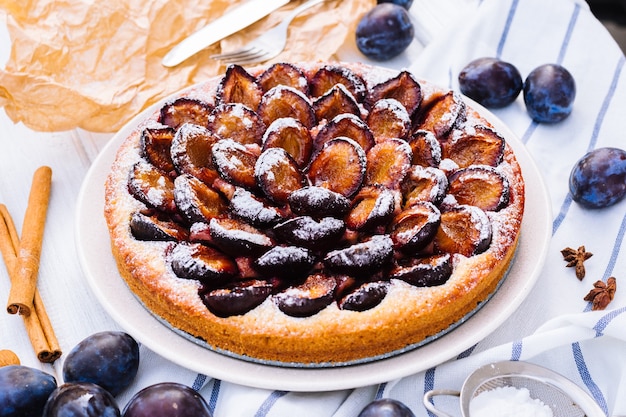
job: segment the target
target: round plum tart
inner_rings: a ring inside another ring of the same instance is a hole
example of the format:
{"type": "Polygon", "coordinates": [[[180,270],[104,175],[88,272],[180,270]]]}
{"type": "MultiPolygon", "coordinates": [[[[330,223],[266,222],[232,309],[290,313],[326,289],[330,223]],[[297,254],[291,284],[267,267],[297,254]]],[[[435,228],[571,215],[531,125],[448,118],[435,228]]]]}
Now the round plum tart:
{"type": "Polygon", "coordinates": [[[395,71],[359,64],[335,63],[283,63],[252,68],[229,66],[223,75],[179,93],[142,119],[120,148],[106,182],[105,211],[114,255],[122,278],[147,309],[176,329],[217,351],[245,359],[287,366],[334,366],[374,360],[415,348],[450,329],[486,302],[506,274],[518,242],[524,207],[524,181],[514,153],[502,135],[458,94],[420,80],[407,71],[395,71]]]}

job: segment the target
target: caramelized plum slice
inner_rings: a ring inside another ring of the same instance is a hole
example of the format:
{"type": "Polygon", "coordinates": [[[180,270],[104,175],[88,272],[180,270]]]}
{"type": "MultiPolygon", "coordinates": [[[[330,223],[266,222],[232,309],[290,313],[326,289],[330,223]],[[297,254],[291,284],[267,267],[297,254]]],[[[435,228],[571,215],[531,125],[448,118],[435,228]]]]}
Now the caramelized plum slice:
{"type": "Polygon", "coordinates": [[[200,100],[186,97],[180,97],[171,102],[165,104],[160,111],[159,122],[172,128],[177,129],[185,123],[191,123],[203,126],[206,126],[208,117],[212,110],[212,106],[209,104],[200,100]]]}
{"type": "Polygon", "coordinates": [[[312,274],[301,285],[287,289],[273,296],[274,301],[280,310],[287,315],[295,317],[308,317],[316,314],[325,308],[333,302],[335,289],[337,285],[335,280],[331,277],[326,276],[322,274],[312,274]]]}
{"type": "Polygon", "coordinates": [[[170,151],[171,146],[175,133],[175,129],[169,127],[147,127],[142,132],[140,141],[141,153],[150,163],[165,173],[169,173],[175,170],[170,151]]]}
{"type": "Polygon", "coordinates": [[[503,137],[494,130],[486,126],[478,125],[472,129],[468,129],[467,132],[459,137],[455,137],[443,146],[443,156],[456,162],[459,167],[464,168],[473,165],[485,165],[496,166],[502,161],[505,147],[505,141],[503,137]]]}
{"type": "Polygon", "coordinates": [[[260,145],[265,131],[266,127],[258,114],[251,109],[240,103],[230,103],[219,105],[215,107],[208,119],[208,129],[221,138],[227,139],[231,139],[243,144],[250,144],[254,143],[260,145]]]}
{"type": "Polygon", "coordinates": [[[371,230],[379,226],[386,224],[392,217],[398,205],[398,194],[385,187],[379,186],[371,186],[362,188],[354,198],[352,208],[346,218],[346,225],[351,229],[359,231],[364,231],[371,230]]]}
{"type": "Polygon", "coordinates": [[[157,215],[148,216],[140,212],[136,212],[131,215],[130,224],[131,233],[135,239],[145,241],[177,241],[186,240],[189,234],[187,230],[174,221],[168,220],[160,220],[157,215]]]}
{"type": "Polygon", "coordinates": [[[216,104],[235,103],[240,103],[253,110],[257,109],[261,100],[263,93],[261,86],[256,82],[258,81],[242,67],[238,65],[229,65],[223,77],[217,87],[216,94],[216,104]]]}
{"type": "Polygon", "coordinates": [[[220,194],[195,177],[187,174],[182,174],[175,179],[174,184],[174,197],[176,205],[180,211],[189,222],[206,222],[213,218],[223,215],[226,211],[227,207],[227,203],[220,194]]]}
{"type": "Polygon", "coordinates": [[[441,253],[458,253],[465,256],[470,256],[481,253],[488,249],[491,242],[492,232],[491,224],[485,212],[474,206],[462,205],[441,213],[441,223],[433,241],[435,250],[441,253]]]}
{"type": "Polygon", "coordinates": [[[176,205],[174,199],[174,183],[170,177],[152,165],[146,162],[140,161],[135,164],[129,173],[128,188],[131,194],[138,200],[150,207],[166,213],[172,213],[176,212],[176,205]]]}
{"type": "Polygon", "coordinates": [[[345,230],[345,224],[342,220],[331,217],[324,217],[318,221],[308,216],[299,216],[285,221],[275,226],[273,230],[278,238],[288,243],[316,250],[326,248],[336,243],[342,236],[345,230]]]}
{"type": "Polygon", "coordinates": [[[408,135],[411,129],[411,120],[409,114],[402,104],[395,99],[381,99],[376,102],[371,109],[367,118],[367,122],[377,142],[387,139],[394,138],[398,138],[405,139],[408,135]]]}
{"type": "Polygon", "coordinates": [[[361,116],[361,110],[356,100],[343,84],[337,84],[313,102],[313,108],[318,121],[325,120],[331,120],[335,117],[341,114],[353,114],[357,116],[361,116]]]}
{"type": "Polygon", "coordinates": [[[453,271],[452,258],[450,254],[442,254],[424,258],[417,258],[410,261],[405,265],[400,265],[393,268],[389,274],[389,279],[400,279],[412,285],[420,287],[427,287],[443,285],[451,276],[453,271]]]}
{"type": "Polygon", "coordinates": [[[339,300],[352,291],[359,285],[362,284],[356,278],[348,275],[342,274],[336,274],[332,276],[335,280],[337,285],[335,291],[335,299],[339,300]]]}
{"type": "Polygon", "coordinates": [[[391,237],[395,248],[407,254],[415,254],[428,245],[436,234],[441,222],[441,214],[438,208],[431,203],[425,202],[419,202],[398,214],[394,219],[391,225],[391,237]]]}
{"type": "Polygon", "coordinates": [[[342,298],[338,304],[340,309],[344,310],[359,311],[366,311],[378,305],[386,296],[388,292],[389,282],[385,281],[375,281],[364,283],[342,298]]]}
{"type": "Polygon", "coordinates": [[[347,137],[355,141],[362,147],[365,152],[369,151],[375,144],[375,138],[368,125],[355,115],[351,114],[343,114],[337,116],[319,130],[314,141],[314,147],[319,150],[329,141],[338,137],[347,137]]]}
{"type": "Polygon", "coordinates": [[[233,259],[218,250],[214,248],[197,243],[178,243],[171,252],[169,256],[171,268],[179,278],[200,280],[206,286],[214,287],[228,281],[238,273],[237,264],[233,259]]]}
{"type": "Polygon", "coordinates": [[[427,130],[433,132],[436,137],[440,140],[444,139],[453,128],[466,119],[466,107],[465,103],[462,99],[456,92],[450,91],[434,100],[427,106],[419,117],[418,128],[421,130],[427,130]]]}
{"type": "Polygon", "coordinates": [[[332,66],[328,65],[321,68],[317,71],[310,81],[310,91],[312,97],[319,97],[323,95],[337,84],[343,84],[347,89],[358,102],[363,102],[367,91],[366,85],[363,79],[351,70],[344,67],[332,66]]]}
{"type": "Polygon", "coordinates": [[[279,85],[283,85],[291,87],[308,95],[309,90],[308,85],[308,81],[304,73],[297,67],[289,63],[274,63],[258,77],[258,82],[261,86],[264,92],[270,91],[270,89],[279,85]]]}
{"type": "Polygon", "coordinates": [[[368,99],[369,103],[373,104],[382,99],[393,98],[400,102],[411,116],[416,112],[422,101],[423,96],[421,86],[412,74],[407,71],[402,71],[396,76],[374,86],[370,91],[368,99]]]}
{"type": "Polygon", "coordinates": [[[388,264],[393,255],[393,243],[391,238],[386,235],[374,235],[369,240],[349,246],[350,247],[335,250],[328,253],[324,259],[325,266],[331,270],[340,273],[356,276],[364,276],[371,275],[375,270],[379,269],[388,264]]]}
{"type": "Polygon", "coordinates": [[[316,120],[314,110],[309,98],[296,89],[289,87],[280,85],[269,90],[263,95],[257,111],[257,112],[267,127],[276,119],[288,117],[294,118],[300,121],[303,125],[309,129],[316,125],[316,120]]]}
{"type": "Polygon", "coordinates": [[[189,228],[189,242],[198,243],[202,243],[212,245],[212,239],[211,234],[209,228],[209,224],[204,222],[194,222],[189,228]]]}
{"type": "Polygon", "coordinates": [[[271,226],[282,220],[283,216],[275,207],[267,204],[250,192],[242,188],[237,188],[234,193],[230,201],[229,210],[234,216],[256,227],[262,228],[271,226]]]}
{"type": "Polygon", "coordinates": [[[338,193],[323,187],[313,186],[307,186],[295,191],[289,196],[288,201],[292,212],[299,215],[307,215],[315,217],[324,217],[331,216],[340,217],[348,211],[351,203],[349,199],[338,193]]]}
{"type": "Polygon", "coordinates": [[[298,166],[295,160],[282,148],[270,148],[262,152],[257,161],[255,167],[255,176],[257,183],[266,196],[273,201],[279,204],[283,205],[287,204],[289,195],[299,189],[306,185],[306,178],[298,166]]]}
{"type": "Polygon", "coordinates": [[[199,291],[200,298],[209,311],[215,315],[224,318],[232,316],[245,314],[261,304],[275,291],[275,285],[271,281],[252,279],[250,280],[234,282],[226,287],[217,289],[203,288],[199,291]]]}
{"type": "Polygon", "coordinates": [[[290,281],[298,280],[306,276],[312,269],[316,260],[312,253],[305,248],[294,246],[276,246],[259,257],[254,264],[254,268],[266,276],[280,277],[290,281]]]}
{"type": "Polygon", "coordinates": [[[254,173],[258,155],[253,149],[230,139],[221,139],[213,145],[212,152],[213,162],[220,176],[232,184],[249,189],[255,189],[257,184],[254,173]]]}
{"type": "Polygon", "coordinates": [[[219,139],[207,129],[207,128],[189,123],[185,123],[179,128],[174,137],[171,146],[172,159],[176,168],[179,173],[187,173],[199,179],[207,184],[211,184],[218,176],[212,157],[212,145],[219,139]]]}
{"type": "Polygon", "coordinates": [[[411,148],[413,157],[412,164],[427,167],[438,167],[442,159],[442,148],[440,143],[432,132],[425,130],[416,130],[408,141],[411,148]]]}
{"type": "Polygon", "coordinates": [[[313,185],[327,188],[344,196],[349,197],[355,194],[361,186],[365,177],[367,161],[366,155],[360,145],[351,139],[344,137],[340,137],[327,142],[322,148],[314,157],[308,169],[308,175],[310,180],[313,185]]]}
{"type": "Polygon", "coordinates": [[[453,195],[458,203],[476,206],[485,211],[498,211],[507,206],[509,201],[510,189],[508,179],[493,167],[482,165],[473,165],[473,166],[455,171],[449,178],[449,193],[453,195]]]}
{"type": "Polygon", "coordinates": [[[313,140],[309,131],[304,125],[294,118],[281,118],[275,120],[267,129],[263,137],[263,150],[270,148],[279,147],[285,149],[290,156],[294,159],[299,167],[304,168],[309,163],[313,149],[313,140]]]}
{"type": "Polygon", "coordinates": [[[436,205],[440,205],[448,191],[448,179],[444,172],[436,168],[430,167],[425,167],[418,165],[414,165],[410,170],[402,186],[405,198],[404,207],[409,207],[418,202],[430,202],[436,205]]]}
{"type": "Polygon", "coordinates": [[[209,230],[212,242],[225,252],[234,256],[257,256],[265,252],[274,246],[274,241],[267,235],[258,229],[239,220],[226,218],[212,218],[209,223],[209,230]]]}
{"type": "Polygon", "coordinates": [[[399,139],[387,139],[375,145],[367,154],[367,166],[365,183],[369,185],[381,185],[391,189],[399,189],[411,166],[412,154],[411,149],[406,141],[399,139]]]}

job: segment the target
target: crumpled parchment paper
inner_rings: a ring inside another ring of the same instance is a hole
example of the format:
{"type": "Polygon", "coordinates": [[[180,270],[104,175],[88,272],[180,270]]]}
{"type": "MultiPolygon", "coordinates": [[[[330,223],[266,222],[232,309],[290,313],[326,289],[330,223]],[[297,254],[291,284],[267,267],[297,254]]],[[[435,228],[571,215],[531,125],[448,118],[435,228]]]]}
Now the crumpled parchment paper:
{"type": "MultiPolygon", "coordinates": [[[[11,119],[39,131],[59,131],[79,128],[96,132],[114,132],[147,106],[185,87],[205,80],[221,73],[225,67],[207,57],[212,53],[233,49],[247,42],[278,23],[302,1],[294,1],[244,30],[203,51],[173,69],[161,66],[161,58],[177,43],[243,1],[221,0],[108,0],[64,0],[0,0],[0,14],[4,11],[12,44],[10,57],[4,69],[0,69],[0,104],[11,119]]],[[[329,0],[302,13],[292,22],[287,49],[271,62],[290,61],[332,60],[334,54],[354,32],[358,19],[375,5],[376,0],[329,0]]]]}

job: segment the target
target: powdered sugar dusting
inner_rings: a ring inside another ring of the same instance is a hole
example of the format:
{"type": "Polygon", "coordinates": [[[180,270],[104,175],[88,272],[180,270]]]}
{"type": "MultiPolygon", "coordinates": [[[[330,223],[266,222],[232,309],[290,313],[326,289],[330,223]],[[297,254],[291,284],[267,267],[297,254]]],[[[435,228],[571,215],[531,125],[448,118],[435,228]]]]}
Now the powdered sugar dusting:
{"type": "Polygon", "coordinates": [[[384,98],[386,99],[381,99],[376,102],[372,110],[373,113],[378,110],[382,110],[391,112],[398,120],[410,126],[411,122],[410,116],[406,109],[397,99],[391,98],[384,98]]]}

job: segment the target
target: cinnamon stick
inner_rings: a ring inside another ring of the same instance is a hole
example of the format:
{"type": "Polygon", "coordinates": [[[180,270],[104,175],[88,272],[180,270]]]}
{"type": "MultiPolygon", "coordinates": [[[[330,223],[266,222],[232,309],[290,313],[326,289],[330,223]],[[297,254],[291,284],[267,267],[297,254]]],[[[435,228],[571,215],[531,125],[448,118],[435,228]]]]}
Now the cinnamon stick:
{"type": "Polygon", "coordinates": [[[23,224],[22,233],[17,254],[17,264],[14,271],[15,277],[10,290],[7,311],[11,314],[21,314],[27,316],[34,310],[34,301],[43,237],[50,192],[52,171],[49,167],[44,166],[37,169],[34,174],[23,224]]]}
{"type": "MultiPolygon", "coordinates": [[[[35,289],[34,300],[33,299],[34,308],[33,312],[28,316],[22,315],[22,316],[28,336],[39,360],[45,363],[52,363],[63,354],[53,329],[38,289],[35,289]]],[[[0,203],[0,248],[12,285],[16,279],[15,272],[15,268],[17,264],[17,254],[20,246],[18,234],[11,216],[6,207],[0,203]]]]}

